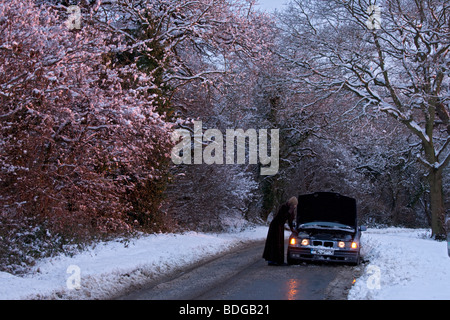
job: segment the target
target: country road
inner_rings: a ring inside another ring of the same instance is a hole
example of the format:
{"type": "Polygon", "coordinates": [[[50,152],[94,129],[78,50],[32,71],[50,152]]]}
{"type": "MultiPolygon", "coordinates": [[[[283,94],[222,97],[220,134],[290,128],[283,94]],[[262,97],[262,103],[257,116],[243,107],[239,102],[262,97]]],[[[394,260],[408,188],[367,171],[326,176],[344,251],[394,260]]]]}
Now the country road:
{"type": "Polygon", "coordinates": [[[344,265],[326,264],[304,264],[292,266],[269,266],[261,257],[265,242],[257,242],[208,260],[184,270],[167,276],[119,298],[121,300],[325,300],[329,299],[336,300],[346,299],[353,281],[362,268],[344,265]]]}

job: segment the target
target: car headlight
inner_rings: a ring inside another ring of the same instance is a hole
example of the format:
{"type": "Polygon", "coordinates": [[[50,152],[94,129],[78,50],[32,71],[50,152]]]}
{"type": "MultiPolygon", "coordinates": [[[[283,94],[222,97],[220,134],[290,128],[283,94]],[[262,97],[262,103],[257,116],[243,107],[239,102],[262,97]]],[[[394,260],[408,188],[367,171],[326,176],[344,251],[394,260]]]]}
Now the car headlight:
{"type": "Polygon", "coordinates": [[[310,242],[309,243],[309,239],[304,239],[301,241],[301,245],[304,246],[308,246],[310,242]]]}
{"type": "Polygon", "coordinates": [[[352,242],[351,245],[352,250],[353,249],[357,249],[358,247],[358,243],[356,242],[352,242]]]}
{"type": "Polygon", "coordinates": [[[338,247],[342,249],[343,248],[345,248],[345,242],[341,241],[338,243],[338,247]]]}
{"type": "Polygon", "coordinates": [[[289,245],[295,246],[297,243],[297,239],[295,238],[291,238],[289,243],[291,244],[289,245]]]}

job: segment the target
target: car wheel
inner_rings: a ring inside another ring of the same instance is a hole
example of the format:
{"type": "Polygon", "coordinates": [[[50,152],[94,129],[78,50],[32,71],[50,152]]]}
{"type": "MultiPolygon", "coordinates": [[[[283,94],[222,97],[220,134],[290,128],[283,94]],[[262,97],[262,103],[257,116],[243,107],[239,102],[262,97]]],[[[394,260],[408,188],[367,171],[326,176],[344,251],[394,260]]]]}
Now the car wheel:
{"type": "Polygon", "coordinates": [[[358,266],[361,262],[361,258],[359,253],[358,252],[357,258],[355,262],[352,262],[353,267],[354,266],[358,266]]]}

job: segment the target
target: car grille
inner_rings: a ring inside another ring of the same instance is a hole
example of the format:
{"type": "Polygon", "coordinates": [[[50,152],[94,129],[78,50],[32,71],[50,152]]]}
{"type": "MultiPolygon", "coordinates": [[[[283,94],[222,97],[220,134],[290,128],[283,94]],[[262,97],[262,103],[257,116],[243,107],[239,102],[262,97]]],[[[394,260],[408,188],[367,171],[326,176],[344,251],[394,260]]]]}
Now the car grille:
{"type": "Polygon", "coordinates": [[[316,246],[331,247],[329,248],[334,247],[334,242],[330,241],[323,241],[317,240],[313,240],[312,242],[313,246],[316,246]]]}

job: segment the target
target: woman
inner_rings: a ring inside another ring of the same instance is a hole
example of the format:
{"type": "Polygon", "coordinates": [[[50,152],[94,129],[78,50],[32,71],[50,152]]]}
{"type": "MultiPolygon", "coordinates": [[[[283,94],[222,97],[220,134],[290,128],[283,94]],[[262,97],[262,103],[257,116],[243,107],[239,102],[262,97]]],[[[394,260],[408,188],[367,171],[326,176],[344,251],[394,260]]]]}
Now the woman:
{"type": "Polygon", "coordinates": [[[284,265],[284,226],[287,219],[291,232],[296,233],[293,226],[293,222],[295,217],[295,212],[298,202],[297,197],[293,197],[290,199],[280,207],[279,211],[270,224],[265,246],[263,257],[268,263],[270,265],[284,265]]]}

